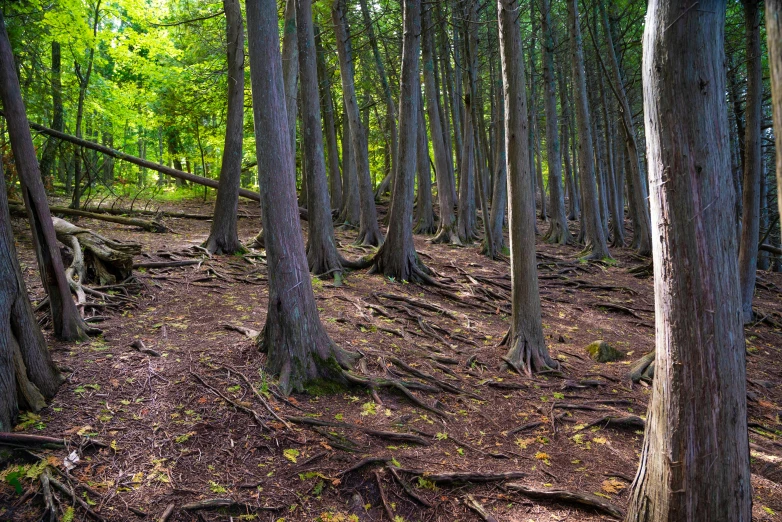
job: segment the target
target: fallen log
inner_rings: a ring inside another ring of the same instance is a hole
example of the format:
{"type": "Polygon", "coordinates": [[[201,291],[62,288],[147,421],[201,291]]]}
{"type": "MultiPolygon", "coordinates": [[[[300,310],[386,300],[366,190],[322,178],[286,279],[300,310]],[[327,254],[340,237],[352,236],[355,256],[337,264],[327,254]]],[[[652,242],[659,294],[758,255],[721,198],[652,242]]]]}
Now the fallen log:
{"type": "Polygon", "coordinates": [[[778,256],[782,256],[782,248],[777,247],[764,243],[763,243],[759,245],[759,250],[769,252],[773,254],[778,256]]]}
{"type": "MultiPolygon", "coordinates": [[[[125,225],[138,227],[150,232],[170,232],[171,230],[163,223],[155,219],[149,221],[136,218],[104,214],[56,206],[49,206],[51,214],[59,214],[69,216],[73,216],[84,217],[102,221],[125,225]]],[[[27,215],[22,203],[9,202],[9,207],[12,213],[27,215]]]]}
{"type": "MultiPolygon", "coordinates": [[[[213,180],[182,171],[130,155],[118,150],[61,132],[30,121],[31,128],[55,138],[72,143],[78,146],[99,152],[108,156],[134,164],[143,168],[147,168],[168,176],[187,181],[200,185],[218,189],[219,180],[213,180]]],[[[239,195],[260,203],[260,193],[240,188],[239,195]]],[[[0,116],[5,116],[4,112],[0,112],[0,116]]]]}

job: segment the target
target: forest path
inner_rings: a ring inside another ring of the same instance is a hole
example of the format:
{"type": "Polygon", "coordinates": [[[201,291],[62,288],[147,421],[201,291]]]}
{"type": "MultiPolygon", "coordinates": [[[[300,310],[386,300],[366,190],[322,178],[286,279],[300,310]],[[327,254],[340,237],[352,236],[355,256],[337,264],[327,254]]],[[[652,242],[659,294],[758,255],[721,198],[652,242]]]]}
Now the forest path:
{"type": "MultiPolygon", "coordinates": [[[[149,288],[132,307],[105,316],[103,336],[77,346],[50,341],[56,362],[74,370],[50,406],[38,418],[27,416],[24,432],[60,436],[91,435],[111,446],[98,451],[86,450],[72,475],[93,490],[84,494],[106,520],[135,520],[132,508],[157,518],[172,502],[177,507],[169,520],[228,520],[227,511],[179,511],[183,505],[207,499],[231,498],[233,515],[258,513],[258,520],[340,520],[353,512],[361,520],[383,520],[392,515],[407,520],[483,520],[478,504],[500,521],[610,520],[593,509],[558,501],[532,500],[505,486],[498,473],[524,473],[517,481],[534,489],[578,491],[623,509],[643,438],[641,428],[588,426],[601,418],[645,415],[650,388],[627,380],[629,365],[654,347],[654,301],[651,277],[637,278],[628,271],[646,264],[627,249],[614,249],[615,264],[580,264],[576,247],[537,244],[545,337],[553,356],[563,364],[563,373],[529,378],[501,368],[505,348],[497,346],[508,327],[510,279],[507,261],[490,261],[478,254],[478,245],[462,248],[429,244],[422,235],[415,238],[422,260],[439,275],[443,288],[397,283],[363,271],[349,273],[340,287],[316,279],[313,284],[325,329],[340,346],[365,354],[356,374],[407,381],[419,405],[392,389],[350,388],[326,395],[296,395],[286,402],[278,399],[260,371],[264,357],[244,334],[226,329],[225,324],[261,330],[267,307],[266,269],[259,256],[212,257],[197,265],[137,272],[149,288]],[[584,347],[602,339],[626,355],[616,363],[595,363],[584,347]],[[487,484],[468,485],[441,474],[478,473],[487,484]],[[290,428],[272,417],[247,382],[251,382],[277,416],[292,418],[290,428]],[[130,347],[137,339],[160,357],[130,347]],[[390,440],[390,432],[406,434],[401,440],[390,440]]],[[[751,439],[753,443],[754,512],[756,520],[779,520],[782,512],[781,470],[782,340],[782,317],[782,274],[760,273],[755,305],[769,320],[747,328],[751,439]]],[[[141,242],[146,261],[170,259],[162,253],[181,253],[207,239],[209,222],[168,218],[173,234],[155,234],[83,218],[79,223],[109,237],[141,242]]],[[[29,291],[39,299],[43,296],[25,222],[13,221],[29,291]]],[[[337,231],[343,254],[353,259],[371,252],[351,245],[355,231],[337,231]]],[[[240,219],[239,236],[247,241],[257,233],[258,219],[240,219]]],[[[212,206],[191,202],[170,206],[170,210],[209,213],[212,206]]],[[[16,509],[13,520],[26,520],[36,508],[32,504],[16,509]]],[[[11,488],[0,485],[0,505],[13,502],[11,488]]],[[[242,203],[239,211],[257,217],[257,207],[242,203]]],[[[49,450],[61,462],[67,450],[49,450]]]]}

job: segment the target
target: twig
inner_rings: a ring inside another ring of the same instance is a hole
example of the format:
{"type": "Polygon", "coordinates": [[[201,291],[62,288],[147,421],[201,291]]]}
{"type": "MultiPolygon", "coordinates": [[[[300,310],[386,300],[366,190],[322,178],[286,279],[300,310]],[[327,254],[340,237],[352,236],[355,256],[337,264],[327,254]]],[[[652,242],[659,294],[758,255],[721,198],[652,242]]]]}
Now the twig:
{"type": "Polygon", "coordinates": [[[254,418],[263,428],[267,428],[267,425],[257,412],[252,409],[242,405],[226,396],[221,392],[207,383],[197,374],[191,371],[190,374],[201,384],[206,387],[221,398],[233,406],[238,410],[247,414],[254,418]]]}

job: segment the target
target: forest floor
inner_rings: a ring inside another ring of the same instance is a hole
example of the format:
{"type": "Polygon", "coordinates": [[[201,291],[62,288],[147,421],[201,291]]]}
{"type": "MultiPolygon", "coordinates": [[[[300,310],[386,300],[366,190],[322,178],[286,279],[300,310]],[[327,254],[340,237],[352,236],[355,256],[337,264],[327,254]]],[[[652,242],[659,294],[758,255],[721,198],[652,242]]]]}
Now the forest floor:
{"type": "MultiPolygon", "coordinates": [[[[362,271],[349,273],[341,286],[315,279],[313,285],[325,328],[338,345],[364,354],[358,373],[410,382],[417,405],[396,390],[351,388],[279,399],[272,380],[263,375],[264,356],[251,338],[225,325],[261,330],[267,310],[267,270],[260,256],[211,257],[191,266],[136,271],[147,288],[119,312],[101,311],[103,335],[81,344],[58,343],[46,332],[56,362],[72,371],[50,406],[36,416],[23,416],[20,431],[68,438],[71,447],[39,452],[61,468],[64,458],[75,449],[81,459],[68,478],[82,500],[105,520],[156,520],[172,504],[171,521],[217,520],[308,521],[583,521],[614,520],[607,512],[557,499],[533,499],[508,483],[545,491],[570,490],[624,510],[642,444],[643,428],[589,425],[605,417],[645,416],[650,387],[630,383],[628,366],[654,348],[654,296],[651,276],[635,277],[628,270],[647,264],[628,249],[614,248],[615,264],[579,263],[577,246],[551,246],[537,239],[544,330],[550,352],[562,365],[562,373],[528,378],[501,367],[506,348],[498,346],[509,326],[509,264],[490,260],[478,254],[478,244],[462,248],[430,244],[425,236],[415,236],[421,259],[436,272],[444,288],[404,284],[362,271]],[[602,339],[625,354],[617,363],[592,362],[584,347],[602,339]],[[208,510],[185,505],[218,498],[232,500],[234,506],[208,510]],[[103,442],[103,449],[84,446],[85,436],[103,442]],[[138,339],[158,357],[130,347],[138,339]],[[465,482],[464,472],[479,474],[465,482]],[[388,432],[406,434],[396,440],[388,432]]],[[[747,327],[749,420],[751,425],[754,519],[782,521],[782,274],[759,273],[755,308],[767,320],[747,327]]],[[[202,258],[192,250],[208,236],[209,221],[166,219],[174,233],[157,234],[83,218],[78,223],[108,237],[141,242],[144,261],[202,258]]],[[[41,497],[21,499],[9,484],[0,484],[0,520],[41,520],[41,497]]],[[[36,302],[44,297],[25,221],[15,218],[13,223],[28,288],[36,302]]],[[[258,232],[257,206],[241,203],[240,238],[247,241],[258,232]]],[[[353,259],[372,252],[351,245],[356,232],[340,230],[337,235],[343,254],[353,259]]],[[[166,209],[208,214],[212,204],[188,202],[166,205],[166,209]]],[[[84,508],[77,504],[75,520],[89,520],[84,508]]]]}

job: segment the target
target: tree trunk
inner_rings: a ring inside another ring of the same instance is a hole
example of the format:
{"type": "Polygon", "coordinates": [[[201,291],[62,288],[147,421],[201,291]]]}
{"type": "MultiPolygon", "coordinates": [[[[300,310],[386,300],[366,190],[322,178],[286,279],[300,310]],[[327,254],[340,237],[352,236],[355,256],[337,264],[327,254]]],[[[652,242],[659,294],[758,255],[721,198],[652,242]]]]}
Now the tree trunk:
{"type": "MultiPolygon", "coordinates": [[[[390,175],[383,180],[378,188],[376,195],[379,197],[385,194],[393,185],[393,177],[396,171],[396,163],[398,160],[398,133],[396,119],[396,109],[389,83],[380,54],[377,40],[374,29],[374,23],[369,12],[366,0],[359,0],[363,21],[370,41],[377,73],[380,80],[383,93],[386,105],[386,123],[390,138],[391,152],[390,175]]],[[[343,5],[343,16],[345,9],[343,5]]]]}
{"type": "Polygon", "coordinates": [[[329,187],[332,210],[339,210],[342,206],[342,185],[337,148],[336,130],[330,78],[330,73],[326,66],[323,48],[321,42],[321,32],[318,28],[315,36],[318,72],[323,115],[323,125],[325,129],[328,154],[329,187]]]}
{"type": "Polygon", "coordinates": [[[630,171],[627,175],[633,180],[628,188],[634,192],[630,202],[634,207],[633,212],[634,218],[633,243],[639,254],[644,256],[651,255],[651,232],[649,212],[647,201],[648,194],[647,185],[642,172],[640,162],[640,153],[638,146],[632,111],[627,97],[620,66],[615,50],[612,34],[603,0],[599,0],[598,5],[601,11],[613,83],[613,90],[619,103],[627,156],[627,161],[630,166],[630,171]]]}
{"type": "Polygon", "coordinates": [[[344,382],[341,366],[349,366],[354,356],[336,346],[329,338],[320,321],[308,271],[304,244],[300,230],[296,200],[295,171],[287,126],[277,10],[275,0],[247,0],[246,7],[257,160],[264,168],[258,168],[269,276],[269,292],[267,320],[259,340],[261,347],[267,351],[268,370],[279,377],[280,388],[285,393],[304,390],[307,383],[320,380],[344,382]]]}
{"type": "Polygon", "coordinates": [[[576,118],[578,130],[578,146],[579,172],[584,203],[582,209],[582,227],[585,234],[586,246],[585,253],[589,253],[589,259],[602,259],[610,256],[600,219],[600,212],[595,177],[591,123],[588,104],[581,33],[578,21],[578,0],[568,0],[568,24],[570,36],[573,80],[576,99],[576,118]]]}
{"type": "Polygon", "coordinates": [[[418,186],[414,217],[414,234],[432,234],[436,231],[432,200],[432,188],[429,150],[422,96],[419,88],[419,100],[417,142],[417,176],[418,186]]]}
{"type": "MultiPolygon", "coordinates": [[[[61,65],[61,48],[59,42],[52,40],[51,47],[51,75],[50,75],[52,98],[52,128],[61,131],[64,127],[62,92],[61,65]]],[[[51,139],[47,139],[41,159],[40,166],[43,182],[45,187],[52,187],[52,169],[56,167],[56,161],[57,143],[51,139]]]]}
{"type": "Polygon", "coordinates": [[[559,88],[560,102],[562,113],[562,130],[563,144],[561,152],[565,168],[565,178],[568,197],[568,219],[573,220],[577,219],[580,212],[578,193],[576,186],[576,174],[571,163],[570,144],[571,127],[569,99],[567,93],[567,86],[562,71],[561,66],[558,62],[557,67],[557,72],[559,88]]]}
{"type": "Polygon", "coordinates": [[[286,111],[291,145],[290,149],[295,167],[296,163],[296,128],[298,104],[299,60],[298,51],[296,13],[296,0],[286,0],[284,15],[284,29],[282,47],[283,77],[285,92],[286,111]]]}
{"type": "Polygon", "coordinates": [[[425,6],[423,10],[422,54],[426,109],[430,124],[432,146],[434,154],[435,171],[440,217],[437,233],[432,241],[436,243],[460,243],[456,229],[456,217],[454,213],[455,201],[453,197],[454,189],[453,185],[454,179],[451,173],[452,161],[444,138],[443,125],[439,108],[437,104],[438,94],[435,81],[434,30],[432,19],[431,6],[425,6]]]}
{"type": "Polygon", "coordinates": [[[87,333],[93,331],[84,322],[71,298],[64,272],[63,264],[52,225],[50,213],[43,185],[15,68],[11,46],[6,32],[4,19],[0,12],[0,95],[5,111],[9,135],[32,233],[34,248],[37,256],[41,278],[45,289],[48,293],[55,336],[64,340],[73,340],[84,339],[87,333]]]}
{"type": "Polygon", "coordinates": [[[300,89],[302,112],[303,149],[306,168],[308,222],[307,255],[310,271],[316,275],[333,277],[341,282],[342,266],[335,242],[325,165],[317,75],[316,53],[311,0],[296,0],[296,15],[299,56],[300,89]]]}
{"type": "Polygon", "coordinates": [[[370,175],[367,132],[362,122],[355,91],[354,70],[351,39],[347,22],[344,0],[335,0],[332,9],[332,18],[335,28],[338,53],[339,57],[344,101],[347,113],[349,134],[342,138],[351,140],[351,150],[358,183],[360,206],[360,226],[356,244],[379,246],[383,241],[383,237],[379,227],[376,208],[370,175]]]}
{"type": "Polygon", "coordinates": [[[359,185],[356,171],[355,156],[352,151],[352,143],[351,132],[349,126],[349,120],[343,99],[342,138],[343,194],[343,205],[338,220],[348,226],[357,227],[360,225],[360,206],[359,185]]]}
{"type": "Polygon", "coordinates": [[[490,221],[492,228],[492,236],[498,251],[502,251],[505,246],[503,234],[503,228],[507,206],[507,161],[505,133],[505,112],[502,79],[497,90],[497,112],[495,139],[496,143],[495,148],[496,154],[492,198],[490,221]]]}
{"type": "Polygon", "coordinates": [[[745,352],[733,217],[734,191],[731,178],[728,119],[725,102],[724,29],[726,3],[718,0],[701,1],[695,10],[689,0],[652,0],[649,4],[643,43],[643,92],[651,197],[655,295],[656,339],[655,374],[640,465],[631,494],[626,521],[661,522],[700,520],[750,521],[752,500],[747,428],[745,352]]]}
{"type": "Polygon", "coordinates": [[[399,125],[399,160],[396,164],[398,170],[395,176],[387,239],[376,254],[372,271],[400,281],[421,282],[430,282],[429,271],[418,258],[413,241],[412,222],[414,191],[414,179],[417,161],[418,115],[420,96],[419,67],[419,45],[421,30],[421,0],[404,0],[404,20],[399,125]]]}
{"type": "Polygon", "coordinates": [[[779,215],[782,216],[782,153],[778,152],[782,150],[782,0],[766,0],[765,4],[766,8],[766,22],[767,42],[772,92],[773,119],[774,127],[776,158],[777,200],[779,211],[779,215]]]}
{"type": "Polygon", "coordinates": [[[534,228],[535,216],[535,195],[530,189],[533,172],[529,166],[529,157],[526,97],[523,61],[517,4],[516,0],[498,0],[500,48],[505,99],[505,137],[506,143],[509,204],[509,230],[511,255],[512,313],[511,327],[507,339],[509,349],[504,361],[519,371],[534,372],[548,368],[556,368],[557,364],[549,356],[542,329],[541,308],[537,277],[534,228]]]}
{"type": "Polygon", "coordinates": [[[31,305],[17,257],[11,228],[4,173],[0,164],[0,432],[12,431],[17,411],[21,408],[37,411],[45,406],[45,400],[53,397],[63,380],[52,360],[31,305]]]}
{"type": "Polygon", "coordinates": [[[551,19],[551,5],[550,0],[543,0],[541,7],[541,13],[543,40],[543,68],[546,123],[546,137],[550,199],[550,226],[545,238],[552,243],[566,244],[572,240],[567,224],[562,183],[561,160],[556,94],[556,74],[554,66],[554,56],[555,42],[551,19]]]}
{"type": "MultiPolygon", "coordinates": [[[[471,117],[464,117],[464,135],[462,140],[461,161],[461,169],[459,180],[459,193],[457,226],[458,236],[461,243],[470,243],[477,237],[476,228],[475,178],[475,160],[473,122],[471,117]]],[[[465,97],[465,116],[470,116],[471,103],[469,95],[465,97]]]]}
{"type": "Polygon", "coordinates": [[[743,0],[745,16],[745,24],[747,55],[746,133],[745,140],[745,158],[743,178],[742,205],[742,225],[739,248],[739,276],[741,287],[742,312],[745,325],[753,320],[752,304],[754,295],[757,266],[761,203],[760,185],[762,174],[762,160],[761,137],[763,85],[762,70],[762,55],[760,39],[760,0],[743,0]]]}
{"type": "Polygon", "coordinates": [[[218,188],[210,234],[203,247],[213,254],[232,254],[243,249],[238,239],[237,228],[238,197],[241,181],[241,172],[244,112],[244,34],[240,0],[223,0],[226,18],[227,36],[228,89],[225,140],[218,188]]]}

